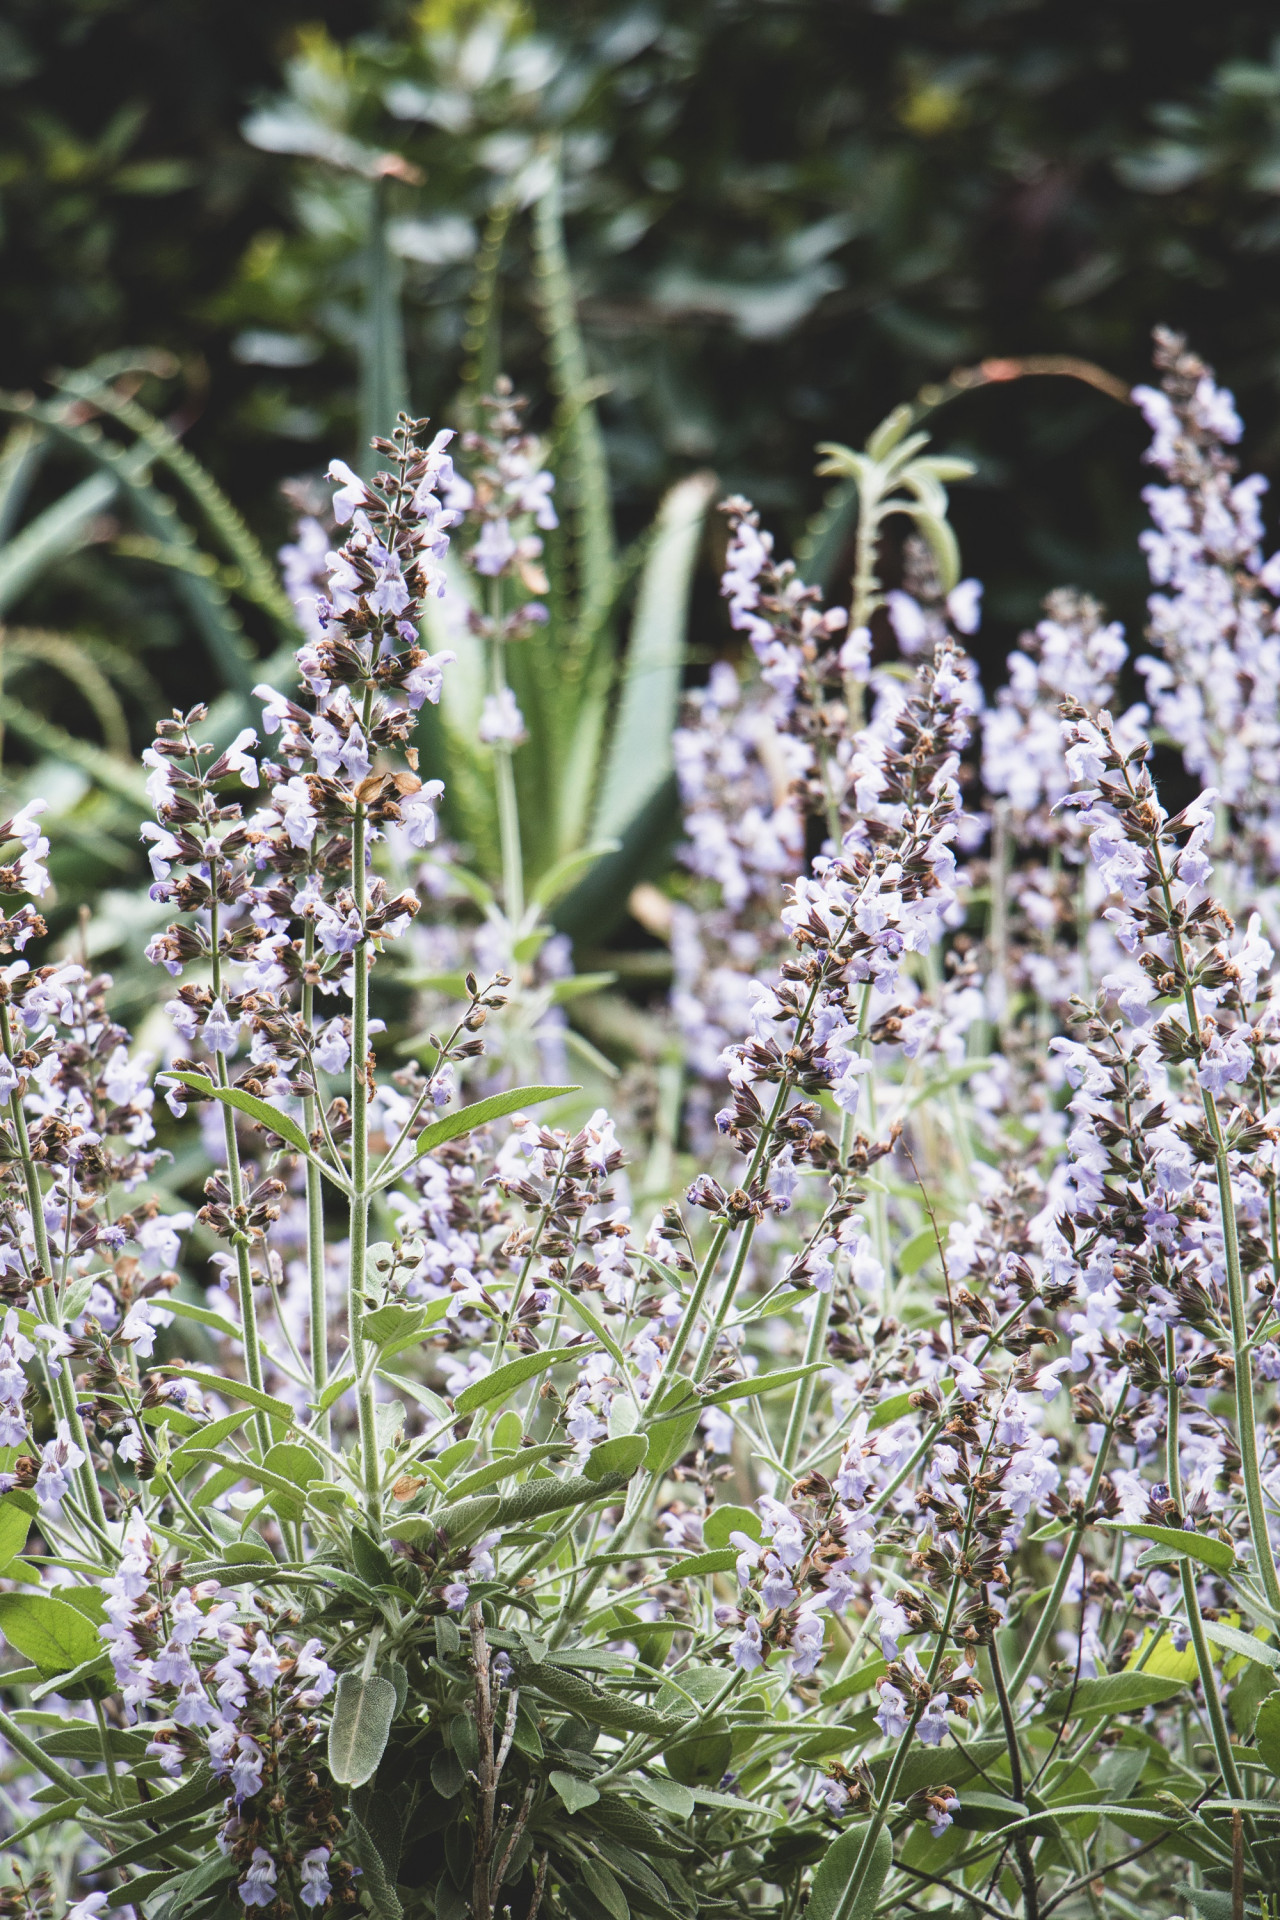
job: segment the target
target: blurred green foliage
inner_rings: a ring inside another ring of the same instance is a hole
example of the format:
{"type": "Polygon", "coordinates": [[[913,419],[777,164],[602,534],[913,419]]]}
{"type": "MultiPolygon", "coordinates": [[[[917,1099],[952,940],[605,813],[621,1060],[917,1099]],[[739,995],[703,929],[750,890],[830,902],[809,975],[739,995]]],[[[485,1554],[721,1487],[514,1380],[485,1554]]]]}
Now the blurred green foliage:
{"type": "MultiPolygon", "coordinates": [[[[417,409],[448,417],[476,349],[476,282],[497,287],[503,360],[537,400],[548,390],[532,208],[553,146],[563,153],[569,251],[625,536],[642,527],[673,478],[708,463],[794,534],[818,498],[811,448],[820,437],[860,441],[890,403],[955,365],[993,354],[1071,351],[1138,378],[1156,319],[1185,328],[1241,394],[1264,464],[1280,432],[1280,65],[1274,9],[1261,0],[1173,13],[1150,0],[645,0],[429,0],[351,7],[278,0],[11,0],[3,21],[0,205],[5,224],[0,379],[13,388],[122,345],[165,345],[184,375],[171,404],[184,437],[264,534],[284,524],[275,482],[357,445],[367,416],[403,392],[417,409]],[[387,320],[402,305],[403,343],[387,320]]],[[[980,471],[955,504],[967,568],[987,578],[995,642],[1007,640],[1050,581],[1072,577],[1139,622],[1142,590],[1132,545],[1140,425],[1104,399],[1063,383],[1025,384],[958,403],[947,424],[980,471]]],[[[181,692],[185,657],[171,653],[154,670],[181,692]]],[[[33,607],[23,617],[55,626],[58,607],[33,607]]]]}

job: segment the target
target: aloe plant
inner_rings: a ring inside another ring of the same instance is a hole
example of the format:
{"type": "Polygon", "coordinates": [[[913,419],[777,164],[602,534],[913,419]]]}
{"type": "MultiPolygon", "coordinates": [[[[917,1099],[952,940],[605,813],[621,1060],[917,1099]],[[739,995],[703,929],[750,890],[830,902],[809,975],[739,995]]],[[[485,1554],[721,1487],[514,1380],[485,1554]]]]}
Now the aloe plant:
{"type": "MultiPolygon", "coordinates": [[[[534,256],[552,385],[557,401],[550,452],[564,524],[547,542],[548,620],[509,653],[507,672],[531,737],[514,755],[527,894],[566,931],[602,930],[617,916],[644,864],[666,849],[674,819],[671,743],[686,656],[689,599],[705,517],[714,494],[715,476],[699,471],[677,482],[662,500],[650,528],[620,553],[613,523],[608,462],[579,326],[564,242],[559,171],[550,153],[546,185],[532,212],[534,256]]],[[[433,771],[446,774],[452,827],[472,847],[481,872],[496,880],[501,868],[499,823],[488,749],[477,743],[477,726],[488,685],[481,645],[434,603],[427,617],[433,643],[458,652],[427,746],[433,771]]],[[[493,361],[484,336],[497,329],[495,305],[483,303],[477,371],[493,361]]],[[[459,573],[457,593],[476,591],[459,573]]]]}

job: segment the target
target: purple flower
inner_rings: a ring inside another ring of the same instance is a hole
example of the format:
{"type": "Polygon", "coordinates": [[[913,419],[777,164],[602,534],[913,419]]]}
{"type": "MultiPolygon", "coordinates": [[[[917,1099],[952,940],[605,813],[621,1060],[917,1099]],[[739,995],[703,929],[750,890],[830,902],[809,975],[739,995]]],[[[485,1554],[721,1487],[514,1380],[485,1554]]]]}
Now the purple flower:
{"type": "Polygon", "coordinates": [[[494,577],[502,573],[518,552],[507,519],[499,517],[485,522],[478,540],[472,551],[471,558],[476,571],[487,577],[494,577]]]}
{"type": "Polygon", "coordinates": [[[335,1674],[324,1658],[322,1644],[318,1638],[311,1638],[303,1645],[297,1657],[295,1677],[300,1680],[310,1682],[305,1695],[299,1696],[307,1705],[318,1703],[331,1692],[335,1683],[335,1674]]]}
{"type": "Polygon", "coordinates": [[[731,1651],[735,1665],[747,1673],[753,1671],[766,1664],[759,1621],[753,1616],[748,1618],[742,1632],[732,1643],[731,1651]]]}
{"type": "Polygon", "coordinates": [[[322,1906],[328,1898],[331,1888],[328,1867],[330,1855],[326,1848],[315,1848],[303,1855],[300,1863],[301,1873],[300,1897],[303,1904],[310,1907],[322,1906]]]}
{"type": "Polygon", "coordinates": [[[446,650],[434,655],[426,655],[417,667],[413,668],[405,677],[404,688],[410,706],[417,711],[425,701],[437,705],[441,696],[443,681],[443,668],[456,660],[456,654],[446,650]]]}
{"type": "Polygon", "coordinates": [[[937,1746],[941,1744],[947,1733],[946,1711],[948,1704],[948,1695],[942,1694],[932,1697],[917,1724],[917,1736],[924,1746],[937,1746]]]}
{"type": "Polygon", "coordinates": [[[85,1461],[86,1456],[72,1439],[68,1422],[64,1419],[58,1422],[57,1436],[43,1447],[35,1489],[36,1498],[41,1505],[57,1512],[70,1487],[74,1473],[85,1461]]]}
{"type": "Polygon", "coordinates": [[[283,1663],[264,1633],[260,1630],[256,1633],[254,1647],[247,1660],[247,1670],[255,1685],[265,1690],[271,1689],[279,1677],[283,1663]]]}
{"type": "Polygon", "coordinates": [[[821,1664],[824,1646],[824,1623],[812,1612],[801,1614],[792,1632],[791,1651],[788,1657],[788,1665],[793,1676],[802,1678],[811,1676],[821,1664]]]}
{"type": "Polygon", "coordinates": [[[504,687],[496,694],[486,697],[478,730],[478,738],[485,745],[505,744],[514,748],[528,738],[523,716],[510,689],[504,687]]]}
{"type": "Polygon", "coordinates": [[[881,1649],[886,1660],[895,1660],[899,1653],[899,1639],[909,1631],[909,1623],[903,1609],[884,1595],[879,1595],[874,1602],[879,1622],[881,1649]]]}
{"type": "Polygon", "coordinates": [[[276,1897],[277,1868],[271,1856],[265,1849],[258,1847],[254,1851],[246,1877],[239,1883],[238,1890],[240,1898],[246,1907],[271,1905],[276,1897]]]}
{"type": "Polygon", "coordinates": [[[251,1797],[261,1790],[264,1755],[255,1742],[247,1735],[241,1735],[238,1740],[236,1754],[229,1767],[236,1799],[241,1800],[251,1797]]]}
{"type": "Polygon", "coordinates": [[[787,1572],[774,1555],[770,1553],[766,1562],[767,1570],[760,1589],[762,1603],[767,1609],[791,1607],[799,1596],[787,1572]]]}
{"type": "Polygon", "coordinates": [[[365,484],[345,462],[335,458],[330,463],[326,476],[329,480],[343,483],[331,498],[334,517],[340,526],[349,522],[358,510],[370,504],[371,497],[365,484]]]}
{"type": "Polygon", "coordinates": [[[947,1788],[930,1797],[929,1819],[934,1839],[939,1837],[952,1825],[954,1813],[962,1804],[959,1796],[953,1789],[947,1788]]]}
{"type": "Polygon", "coordinates": [[[880,1685],[880,1706],[874,1717],[886,1737],[892,1739],[900,1738],[907,1728],[909,1717],[907,1700],[900,1690],[890,1682],[882,1681],[880,1685]]]}
{"type": "Polygon", "coordinates": [[[437,828],[437,805],[444,791],[444,783],[438,779],[426,783],[417,791],[400,802],[401,824],[411,845],[422,850],[436,839],[437,828]]]}
{"type": "Polygon", "coordinates": [[[313,1044],[313,1058],[319,1068],[329,1074],[340,1074],[345,1071],[350,1057],[350,1044],[344,1021],[340,1018],[333,1018],[318,1033],[313,1044]]]}
{"type": "Polygon", "coordinates": [[[203,1032],[205,1043],[212,1052],[228,1054],[234,1051],[238,1043],[240,1024],[239,1020],[230,1016],[221,998],[214,1001],[206,1017],[203,1032]]]}

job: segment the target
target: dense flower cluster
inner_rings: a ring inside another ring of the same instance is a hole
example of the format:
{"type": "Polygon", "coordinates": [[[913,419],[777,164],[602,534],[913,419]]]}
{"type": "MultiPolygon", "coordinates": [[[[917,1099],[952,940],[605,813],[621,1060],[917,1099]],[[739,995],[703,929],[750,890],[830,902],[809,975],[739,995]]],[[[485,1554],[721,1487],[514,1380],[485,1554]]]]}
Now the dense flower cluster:
{"type": "MultiPolygon", "coordinates": [[[[1142,708],[1114,719],[1128,648],[1092,600],[1055,593],[989,707],[957,636],[977,626],[977,583],[942,594],[933,560],[912,536],[901,586],[880,597],[903,658],[872,670],[869,633],[804,585],[744,501],[731,500],[723,596],[751,654],[690,695],[674,748],[687,837],[672,924],[673,1022],[709,1110],[630,1162],[597,1087],[513,1086],[484,1029],[526,1017],[521,1045],[551,1053],[550,989],[572,960],[525,898],[512,759],[529,727],[506,672],[550,605],[540,537],[556,527],[550,471],[505,386],[453,470],[448,437],[403,418],[371,480],[334,462],[336,545],[316,509],[286,561],[304,635],[292,688],[259,687],[264,719],[218,748],[203,707],[164,721],[147,756],[152,897],[173,913],[147,951],[170,978],[167,1114],[87,965],[17,958],[0,973],[0,1521],[39,1531],[0,1608],[32,1696],[0,1729],[24,1765],[41,1766],[89,1835],[74,1920],[96,1920],[146,1860],[161,1914],[399,1912],[413,1920],[751,1911],[766,1880],[797,1911],[809,1862],[850,1906],[1035,1916],[1086,1897],[1097,1912],[1139,1912],[1150,1855],[1194,1828],[1197,1870],[1261,1891],[1271,1870],[1262,1691],[1221,1655],[1273,1674],[1246,1627],[1280,1620],[1280,1456],[1266,1396],[1280,1376],[1280,1046],[1264,857],[1270,859],[1269,585],[1256,526],[1257,487],[1230,479],[1235,413],[1197,361],[1163,340],[1164,393],[1142,396],[1157,435],[1154,637],[1169,666],[1145,666],[1157,720],[1217,783],[1172,815],[1157,790],[1142,708]],[[485,920],[412,947],[443,789],[420,776],[414,733],[450,662],[419,639],[455,532],[472,583],[462,616],[489,672],[478,726],[502,824],[503,896],[467,889],[485,920]],[[1245,827],[1259,906],[1238,925],[1211,891],[1223,813],[1245,827]],[[155,1126],[196,1135],[214,1162],[197,1212],[167,1197],[155,1126]],[[415,1032],[404,977],[373,967],[394,941],[438,956],[429,1031],[415,1032]],[[65,1726],[36,1706],[65,1687],[65,1726]]],[[[38,936],[48,848],[32,806],[9,821],[10,951],[38,936]]],[[[54,1897],[31,1877],[27,1912],[54,1897]]]]}
{"type": "Polygon", "coordinates": [[[1167,482],[1143,490],[1155,527],[1141,537],[1155,591],[1150,600],[1151,636],[1158,651],[1140,661],[1156,722],[1180,748],[1186,765],[1232,809],[1248,839],[1235,857],[1244,870],[1255,864],[1259,878],[1271,879],[1280,864],[1280,832],[1273,817],[1280,782],[1280,621],[1280,554],[1264,559],[1261,501],[1269,483],[1257,474],[1238,480],[1231,448],[1243,430],[1232,397],[1178,335],[1157,332],[1156,358],[1161,387],[1138,387],[1134,393],[1155,435],[1147,457],[1167,482]]]}
{"type": "Polygon", "coordinates": [[[107,1619],[101,1630],[127,1720],[141,1724],[151,1737],[146,1751],[173,1777],[202,1749],[214,1778],[229,1786],[221,1843],[243,1875],[237,1889],[245,1908],[271,1906],[284,1883],[293,1883],[305,1908],[326,1907],[334,1887],[349,1884],[351,1873],[331,1861],[333,1839],[340,1829],[331,1793],[319,1785],[314,1770],[321,1752],[316,1711],[333,1690],[334,1677],[315,1636],[299,1646],[287,1633],[289,1624],[257,1596],[221,1588],[216,1578],[180,1586],[173,1568],[160,1571],[158,1543],[137,1511],[124,1527],[122,1558],[101,1583],[107,1619]]]}

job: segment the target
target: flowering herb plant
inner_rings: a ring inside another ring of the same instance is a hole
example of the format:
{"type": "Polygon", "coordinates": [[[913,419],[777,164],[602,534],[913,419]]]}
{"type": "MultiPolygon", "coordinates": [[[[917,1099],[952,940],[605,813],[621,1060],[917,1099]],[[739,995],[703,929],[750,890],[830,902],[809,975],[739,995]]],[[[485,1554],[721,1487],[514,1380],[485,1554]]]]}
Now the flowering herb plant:
{"type": "Polygon", "coordinates": [[[155,819],[145,827],[172,1043],[158,1076],[110,1015],[109,981],[72,956],[34,964],[48,848],[33,804],[4,825],[0,1088],[0,1603],[8,1870],[0,1912],[179,1920],[357,1911],[393,1920],[772,1914],[850,1920],[906,1911],[1008,1915],[1260,1912],[1280,1880],[1280,1576],[1277,1565],[1280,1236],[1274,978],[1278,567],[1262,555],[1257,483],[1234,478],[1235,408],[1179,340],[1159,337],[1160,386],[1137,394],[1154,430],[1153,645],[1144,671],[1157,727],[1207,788],[1172,812],[1151,773],[1152,713],[1117,701],[1127,644],[1092,601],[1058,590],[990,705],[966,651],[981,591],[960,577],[944,485],[962,474],[895,413],[859,454],[827,449],[828,471],[855,476],[863,511],[850,606],[824,607],[740,498],[728,501],[724,595],[750,671],[722,659],[689,701],[674,745],[687,837],[667,902],[684,1104],[674,1150],[634,1080],[610,1112],[563,1075],[570,962],[525,877],[514,761],[526,732],[507,659],[540,624],[555,493],[517,402],[502,392],[460,446],[403,416],[369,481],[335,461],[334,545],[313,518],[286,558],[305,638],[290,686],[261,685],[262,722],[218,748],[203,707],[164,720],[145,759],[155,819]],[[496,789],[504,888],[491,892],[441,838],[442,780],[422,777],[418,727],[453,662],[422,644],[426,602],[443,599],[488,666],[481,733],[496,789]],[[901,586],[878,579],[878,535],[893,515],[910,519],[901,586]],[[471,957],[459,981],[430,967],[443,939],[471,957]],[[202,1152],[211,1164],[198,1212],[180,1204],[202,1152]]]}

